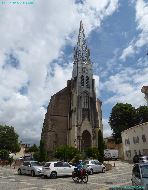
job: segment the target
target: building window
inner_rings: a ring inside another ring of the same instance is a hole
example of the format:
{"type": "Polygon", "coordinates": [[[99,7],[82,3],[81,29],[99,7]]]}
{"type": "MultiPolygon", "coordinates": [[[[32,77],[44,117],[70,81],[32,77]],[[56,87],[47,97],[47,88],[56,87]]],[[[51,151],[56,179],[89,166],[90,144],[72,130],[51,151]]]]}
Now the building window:
{"type": "Polygon", "coordinates": [[[137,136],[138,137],[133,137],[133,143],[136,144],[137,143],[138,145],[139,141],[139,137],[137,136]]]}
{"type": "Polygon", "coordinates": [[[142,138],[143,142],[146,142],[146,138],[144,134],[143,133],[142,138]]]}
{"type": "Polygon", "coordinates": [[[130,145],[130,141],[129,138],[127,139],[125,139],[125,145],[130,145]]]}
{"type": "Polygon", "coordinates": [[[83,107],[84,108],[89,108],[89,97],[87,93],[85,91],[83,94],[83,105],[82,103],[83,107]]]}
{"type": "Polygon", "coordinates": [[[81,79],[81,86],[84,87],[84,76],[82,74],[81,79]]]}
{"type": "Polygon", "coordinates": [[[137,143],[139,143],[139,137],[137,135],[136,142],[137,143]]]}
{"type": "Polygon", "coordinates": [[[86,87],[89,88],[89,78],[90,77],[86,76],[86,87]]]}

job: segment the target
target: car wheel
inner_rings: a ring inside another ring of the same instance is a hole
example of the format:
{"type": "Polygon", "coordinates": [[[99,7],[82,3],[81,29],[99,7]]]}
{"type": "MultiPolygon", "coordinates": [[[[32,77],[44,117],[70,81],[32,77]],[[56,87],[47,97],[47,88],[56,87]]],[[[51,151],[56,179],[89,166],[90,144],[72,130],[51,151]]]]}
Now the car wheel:
{"type": "Polygon", "coordinates": [[[35,173],[32,169],[31,174],[31,176],[34,177],[35,175],[35,173]]]}
{"type": "Polygon", "coordinates": [[[88,182],[88,174],[87,174],[83,176],[83,182],[86,183],[88,182]]]}
{"type": "Polygon", "coordinates": [[[93,175],[93,169],[90,169],[90,175],[93,175]]]}
{"type": "Polygon", "coordinates": [[[55,172],[51,172],[50,177],[50,178],[55,179],[57,178],[57,173],[55,172]]]}
{"type": "Polygon", "coordinates": [[[105,168],[102,168],[102,173],[105,173],[105,168]]]}
{"type": "Polygon", "coordinates": [[[21,169],[18,169],[18,174],[21,175],[22,175],[21,169]]]}

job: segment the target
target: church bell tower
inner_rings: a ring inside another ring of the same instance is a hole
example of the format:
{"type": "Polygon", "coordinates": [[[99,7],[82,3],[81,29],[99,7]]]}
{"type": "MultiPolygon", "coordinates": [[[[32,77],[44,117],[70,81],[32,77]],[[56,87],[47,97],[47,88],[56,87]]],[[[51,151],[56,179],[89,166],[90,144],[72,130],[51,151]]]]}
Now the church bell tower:
{"type": "Polygon", "coordinates": [[[73,66],[71,92],[71,112],[70,110],[71,116],[70,114],[71,120],[71,125],[69,135],[69,144],[73,145],[81,151],[89,147],[97,147],[97,143],[98,125],[98,117],[96,107],[95,81],[93,78],[92,64],[90,58],[90,52],[87,46],[86,40],[85,37],[83,25],[82,21],[81,20],[80,25],[77,45],[74,49],[74,59],[73,66]]]}

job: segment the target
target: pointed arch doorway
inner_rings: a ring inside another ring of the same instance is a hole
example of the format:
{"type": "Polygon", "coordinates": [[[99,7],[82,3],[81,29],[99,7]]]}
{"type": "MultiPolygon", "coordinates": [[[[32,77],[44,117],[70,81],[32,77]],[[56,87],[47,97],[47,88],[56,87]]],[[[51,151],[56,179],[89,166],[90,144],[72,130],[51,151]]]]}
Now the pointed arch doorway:
{"type": "Polygon", "coordinates": [[[82,134],[82,139],[81,146],[81,150],[82,152],[86,149],[92,146],[90,145],[92,144],[91,141],[91,135],[88,130],[84,130],[82,134]]]}

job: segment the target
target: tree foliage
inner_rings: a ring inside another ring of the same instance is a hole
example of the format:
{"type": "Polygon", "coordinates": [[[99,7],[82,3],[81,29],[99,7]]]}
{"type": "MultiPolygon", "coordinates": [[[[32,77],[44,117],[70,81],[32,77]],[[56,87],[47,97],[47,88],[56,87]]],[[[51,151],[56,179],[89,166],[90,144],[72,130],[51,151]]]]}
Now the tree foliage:
{"type": "Polygon", "coordinates": [[[136,124],[145,123],[143,122],[148,122],[148,107],[146,106],[140,106],[140,107],[136,109],[136,124]]]}
{"type": "Polygon", "coordinates": [[[91,147],[85,150],[85,152],[87,157],[90,158],[98,159],[99,155],[99,151],[98,148],[94,147],[91,147]]]}
{"type": "Polygon", "coordinates": [[[4,149],[10,152],[18,152],[20,150],[20,146],[18,142],[18,136],[16,132],[15,132],[13,127],[5,126],[0,125],[0,149],[4,149]]]}
{"type": "Polygon", "coordinates": [[[136,120],[135,119],[136,113],[136,109],[130,104],[117,103],[112,109],[112,111],[110,115],[109,122],[110,125],[113,130],[113,135],[116,140],[116,142],[121,142],[121,132],[135,125],[136,120]]]}
{"type": "Polygon", "coordinates": [[[148,122],[148,107],[146,106],[140,106],[140,107],[136,109],[130,104],[117,103],[112,109],[111,115],[110,113],[109,123],[113,131],[113,135],[117,143],[120,143],[121,141],[121,132],[133,126],[141,123],[148,122]]]}
{"type": "Polygon", "coordinates": [[[7,150],[1,149],[0,152],[0,159],[4,160],[8,160],[9,158],[9,152],[7,150]]]}
{"type": "Polygon", "coordinates": [[[33,159],[37,161],[40,161],[40,153],[41,152],[37,151],[33,153],[33,159]]]}
{"type": "Polygon", "coordinates": [[[35,152],[39,151],[39,149],[36,145],[35,143],[33,146],[29,147],[26,151],[26,153],[29,152],[35,152]]]}
{"type": "Polygon", "coordinates": [[[59,160],[69,161],[76,156],[79,152],[76,148],[70,146],[64,145],[59,147],[58,147],[55,152],[55,157],[61,159],[59,160]]]}
{"type": "MultiPolygon", "coordinates": [[[[44,143],[41,139],[40,141],[39,154],[39,160],[40,162],[47,161],[48,161],[48,156],[47,152],[44,147],[44,143]]],[[[36,152],[36,154],[37,154],[37,153],[36,152]]]]}
{"type": "Polygon", "coordinates": [[[104,156],[104,143],[103,136],[101,130],[99,130],[98,133],[98,148],[99,152],[98,159],[100,162],[103,162],[104,156]]]}

